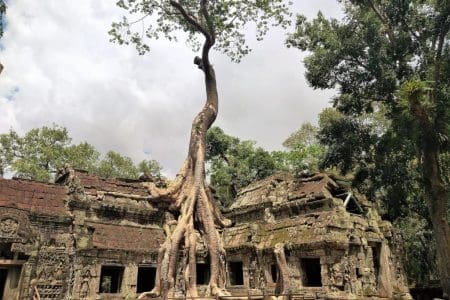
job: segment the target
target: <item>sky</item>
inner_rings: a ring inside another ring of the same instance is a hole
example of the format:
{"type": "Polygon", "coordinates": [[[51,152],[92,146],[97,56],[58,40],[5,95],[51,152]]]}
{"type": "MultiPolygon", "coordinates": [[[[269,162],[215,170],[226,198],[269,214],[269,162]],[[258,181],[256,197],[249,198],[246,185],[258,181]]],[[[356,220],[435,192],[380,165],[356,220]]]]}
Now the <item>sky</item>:
{"type": "MultiPolygon", "coordinates": [[[[183,42],[151,41],[151,52],[140,57],[132,46],[120,46],[109,42],[108,31],[112,22],[118,20],[125,12],[115,6],[116,0],[15,0],[8,2],[7,17],[8,24],[1,42],[0,60],[5,67],[0,77],[0,133],[5,133],[11,128],[22,134],[32,128],[56,124],[67,127],[75,143],[86,141],[102,152],[113,150],[130,157],[137,162],[143,159],[155,159],[160,162],[166,175],[173,176],[178,170],[187,153],[190,126],[193,118],[205,101],[202,73],[192,64],[195,54],[183,42]]],[[[270,31],[263,42],[255,42],[248,31],[252,52],[237,65],[219,53],[212,53],[211,59],[216,71],[220,105],[218,118],[215,124],[231,135],[257,141],[258,145],[269,150],[282,149],[281,143],[304,122],[316,122],[318,113],[329,104],[334,91],[313,90],[304,79],[305,70],[302,61],[306,54],[297,49],[287,49],[284,44],[286,33],[294,29],[285,30],[277,29],[270,31]]],[[[294,0],[292,11],[313,18],[320,9],[326,16],[340,17],[341,13],[335,0],[294,0]]]]}

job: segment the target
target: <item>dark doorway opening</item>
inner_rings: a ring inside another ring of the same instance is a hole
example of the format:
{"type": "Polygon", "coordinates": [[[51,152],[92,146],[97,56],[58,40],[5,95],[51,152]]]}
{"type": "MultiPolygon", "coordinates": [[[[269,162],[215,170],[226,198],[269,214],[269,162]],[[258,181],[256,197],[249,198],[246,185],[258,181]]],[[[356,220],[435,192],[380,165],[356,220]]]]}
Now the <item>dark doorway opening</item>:
{"type": "Polygon", "coordinates": [[[156,269],[157,268],[153,267],[141,266],[143,267],[138,267],[137,286],[137,292],[140,293],[148,291],[151,291],[154,287],[156,273],[156,269]]]}
{"type": "Polygon", "coordinates": [[[11,243],[0,243],[0,258],[7,259],[13,259],[14,256],[12,251],[11,250],[11,243]]]}
{"type": "Polygon", "coordinates": [[[372,255],[374,271],[375,278],[377,283],[378,283],[378,279],[380,268],[380,259],[381,245],[377,243],[371,246],[372,251],[372,255]]]}
{"type": "Polygon", "coordinates": [[[0,268],[0,299],[3,299],[3,296],[5,288],[8,273],[8,269],[4,268],[0,268]]]}
{"type": "Polygon", "coordinates": [[[272,264],[271,267],[271,274],[272,282],[275,283],[277,282],[278,272],[277,266],[274,264],[272,264]]]}
{"type": "Polygon", "coordinates": [[[302,260],[301,258],[301,262],[303,273],[303,285],[307,287],[321,287],[322,285],[321,276],[321,272],[320,259],[318,258],[303,258],[302,260]]]}
{"type": "Polygon", "coordinates": [[[243,270],[243,263],[241,262],[229,262],[228,266],[229,268],[229,279],[230,285],[244,285],[243,270]]]}
{"type": "Polygon", "coordinates": [[[210,268],[209,264],[203,263],[197,263],[196,266],[196,284],[201,285],[206,285],[209,283],[210,277],[210,268]]]}
{"type": "Polygon", "coordinates": [[[119,293],[120,291],[124,268],[120,266],[102,266],[101,271],[99,290],[100,293],[119,293]]]}

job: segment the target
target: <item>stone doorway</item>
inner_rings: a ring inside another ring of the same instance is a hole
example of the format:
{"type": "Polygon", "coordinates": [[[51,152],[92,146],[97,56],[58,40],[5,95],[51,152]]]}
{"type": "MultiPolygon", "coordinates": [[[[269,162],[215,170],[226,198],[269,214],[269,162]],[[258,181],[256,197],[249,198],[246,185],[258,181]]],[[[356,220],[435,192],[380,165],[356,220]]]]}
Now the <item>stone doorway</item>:
{"type": "Polygon", "coordinates": [[[139,268],[138,266],[137,287],[137,293],[143,293],[141,292],[151,291],[154,287],[156,272],[156,267],[146,266],[140,266],[139,268]]]}
{"type": "Polygon", "coordinates": [[[0,299],[3,299],[4,292],[6,284],[8,272],[8,269],[4,268],[0,268],[0,299]]]}

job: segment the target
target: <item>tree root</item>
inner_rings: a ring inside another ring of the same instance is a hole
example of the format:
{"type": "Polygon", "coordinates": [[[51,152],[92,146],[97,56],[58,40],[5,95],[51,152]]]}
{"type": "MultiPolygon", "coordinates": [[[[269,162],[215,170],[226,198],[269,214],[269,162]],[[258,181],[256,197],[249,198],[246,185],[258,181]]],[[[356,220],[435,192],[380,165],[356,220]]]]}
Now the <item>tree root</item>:
{"type": "MultiPolygon", "coordinates": [[[[291,293],[291,286],[290,281],[289,270],[286,259],[284,249],[284,243],[277,243],[274,248],[274,253],[278,270],[278,277],[276,285],[276,293],[284,295],[291,293]]],[[[280,296],[283,297],[285,296],[280,296]]]]}
{"type": "MultiPolygon", "coordinates": [[[[204,178],[204,165],[202,160],[197,160],[193,168],[190,162],[185,163],[176,183],[169,187],[167,191],[157,190],[151,185],[147,186],[151,192],[157,192],[158,197],[168,200],[172,209],[179,210],[180,214],[177,222],[166,217],[164,228],[166,235],[166,239],[159,249],[155,285],[152,291],[142,293],[138,299],[154,298],[164,296],[172,297],[174,293],[178,258],[181,248],[185,254],[185,263],[178,267],[183,268],[183,277],[186,289],[184,293],[189,297],[198,297],[196,282],[196,246],[197,240],[196,231],[202,233],[209,253],[210,271],[209,294],[213,296],[226,296],[230,295],[225,290],[225,252],[217,227],[231,226],[231,221],[223,217],[217,205],[214,201],[213,195],[204,178]],[[175,229],[171,232],[170,225],[175,225],[175,229]]],[[[199,150],[201,155],[201,146],[199,150]]]]}

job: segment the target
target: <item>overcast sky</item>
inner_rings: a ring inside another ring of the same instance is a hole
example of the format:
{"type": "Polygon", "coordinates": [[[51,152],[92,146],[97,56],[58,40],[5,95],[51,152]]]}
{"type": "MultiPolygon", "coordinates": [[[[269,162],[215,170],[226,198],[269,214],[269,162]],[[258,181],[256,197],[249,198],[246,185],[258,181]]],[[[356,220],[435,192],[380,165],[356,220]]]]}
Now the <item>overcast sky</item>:
{"type": "MultiPolygon", "coordinates": [[[[54,123],[67,127],[75,142],[87,141],[103,152],[114,150],[131,157],[136,161],[152,158],[160,162],[169,176],[176,173],[187,152],[190,123],[205,100],[202,74],[192,63],[195,54],[182,42],[177,44],[159,40],[151,43],[151,52],[144,56],[139,56],[133,47],[120,46],[110,43],[107,33],[111,23],[122,15],[123,11],[115,7],[116,0],[8,0],[7,19],[8,25],[1,44],[0,60],[6,68],[0,76],[0,133],[7,132],[11,127],[22,133],[30,129],[54,123]]],[[[219,115],[215,125],[222,127],[226,133],[245,139],[256,140],[259,145],[269,150],[282,149],[281,142],[305,121],[316,122],[318,113],[329,104],[333,91],[313,90],[304,80],[303,53],[296,49],[287,49],[284,45],[286,31],[272,29],[263,42],[250,42],[254,51],[239,64],[231,63],[227,57],[213,52],[212,61],[216,70],[220,101],[219,115]]],[[[335,0],[294,0],[293,10],[312,18],[320,9],[325,15],[337,17],[341,14],[335,0]]]]}

